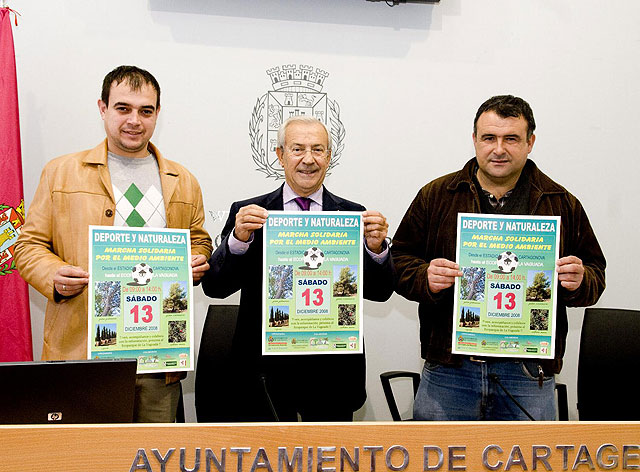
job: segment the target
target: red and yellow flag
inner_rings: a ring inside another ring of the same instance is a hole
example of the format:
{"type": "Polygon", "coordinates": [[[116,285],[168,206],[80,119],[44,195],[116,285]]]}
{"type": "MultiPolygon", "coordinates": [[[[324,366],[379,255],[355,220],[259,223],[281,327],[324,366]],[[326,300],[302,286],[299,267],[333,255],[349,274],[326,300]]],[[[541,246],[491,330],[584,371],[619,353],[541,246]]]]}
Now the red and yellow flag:
{"type": "Polygon", "coordinates": [[[9,9],[0,7],[0,361],[28,361],[33,359],[28,290],[28,286],[18,274],[13,257],[16,242],[24,221],[25,212],[24,208],[22,171],[16,71],[14,47],[9,9]]]}

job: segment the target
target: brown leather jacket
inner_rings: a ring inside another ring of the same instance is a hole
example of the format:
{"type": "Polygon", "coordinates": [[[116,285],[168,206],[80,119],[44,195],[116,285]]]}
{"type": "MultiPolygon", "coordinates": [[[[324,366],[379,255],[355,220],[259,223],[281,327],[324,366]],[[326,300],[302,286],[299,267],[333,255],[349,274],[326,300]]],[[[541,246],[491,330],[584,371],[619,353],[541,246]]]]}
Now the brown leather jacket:
{"type": "MultiPolygon", "coordinates": [[[[407,211],[393,239],[392,252],[398,278],[396,291],[407,299],[419,302],[421,354],[425,360],[443,364],[458,365],[462,356],[451,354],[451,339],[454,296],[453,287],[436,294],[430,292],[427,281],[427,270],[430,261],[437,257],[455,261],[457,217],[459,212],[480,213],[479,190],[474,183],[473,177],[476,161],[473,157],[460,171],[443,176],[427,184],[420,190],[407,211]]],[[[544,370],[549,374],[560,372],[565,349],[568,326],[566,307],[588,306],[597,302],[605,287],[605,259],[585,212],[578,199],[539,170],[532,160],[526,163],[531,181],[531,189],[529,201],[529,215],[561,216],[560,257],[574,255],[581,259],[585,268],[584,278],[580,287],[572,292],[560,287],[557,298],[555,359],[542,362],[544,370]]]]}
{"type": "MultiPolygon", "coordinates": [[[[54,294],[53,277],[58,268],[69,264],[88,269],[88,225],[114,225],[115,203],[110,176],[107,166],[107,147],[106,140],[93,149],[63,156],[50,161],[44,169],[16,247],[15,257],[18,271],[25,280],[48,299],[45,316],[43,360],[85,359],[87,355],[87,290],[74,298],[57,300],[54,294]]],[[[210,256],[212,249],[211,239],[203,227],[205,219],[201,191],[196,178],[181,165],[163,158],[157,148],[149,144],[158,162],[168,227],[190,229],[192,254],[210,256]]]]}

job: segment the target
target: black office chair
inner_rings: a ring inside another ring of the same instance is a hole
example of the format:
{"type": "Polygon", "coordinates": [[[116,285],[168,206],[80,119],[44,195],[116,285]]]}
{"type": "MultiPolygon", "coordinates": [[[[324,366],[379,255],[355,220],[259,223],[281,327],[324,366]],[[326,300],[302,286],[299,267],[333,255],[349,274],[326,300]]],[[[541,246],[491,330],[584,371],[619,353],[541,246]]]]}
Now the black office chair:
{"type": "MultiPolygon", "coordinates": [[[[393,421],[404,421],[413,419],[411,417],[404,420],[401,418],[391,385],[391,380],[398,378],[410,378],[413,382],[413,391],[414,397],[417,392],[420,380],[420,373],[407,371],[388,371],[380,374],[380,378],[385,396],[393,421]]],[[[563,421],[568,421],[568,408],[567,389],[565,384],[556,382],[555,388],[556,390],[558,413],[558,420],[563,421]]]]}
{"type": "Polygon", "coordinates": [[[567,386],[564,384],[556,382],[555,386],[557,406],[558,412],[558,421],[569,421],[568,410],[568,405],[567,386]]]}
{"type": "Polygon", "coordinates": [[[233,369],[230,359],[230,354],[232,342],[236,327],[239,308],[238,305],[213,305],[209,305],[201,337],[196,370],[195,385],[195,408],[198,422],[226,422],[232,420],[231,412],[226,416],[224,406],[226,393],[230,386],[221,385],[220,378],[228,378],[233,369]]]}
{"type": "Polygon", "coordinates": [[[413,393],[414,397],[417,392],[420,380],[420,374],[416,372],[404,371],[388,371],[380,374],[380,378],[385,396],[393,421],[403,421],[399,412],[398,408],[391,385],[391,380],[399,378],[411,379],[413,384],[413,393]]]}
{"type": "Polygon", "coordinates": [[[640,311],[634,310],[602,308],[586,308],[582,328],[578,364],[577,395],[577,405],[580,420],[599,421],[631,421],[640,420],[640,411],[637,407],[637,394],[635,386],[640,358],[640,311]]]}

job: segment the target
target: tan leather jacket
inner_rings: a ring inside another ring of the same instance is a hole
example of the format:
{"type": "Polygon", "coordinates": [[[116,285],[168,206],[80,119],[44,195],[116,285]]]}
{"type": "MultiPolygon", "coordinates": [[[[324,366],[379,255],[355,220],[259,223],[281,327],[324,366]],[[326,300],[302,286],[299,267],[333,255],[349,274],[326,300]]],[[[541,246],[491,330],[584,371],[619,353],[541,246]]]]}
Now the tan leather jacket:
{"type": "MultiPolygon", "coordinates": [[[[15,258],[18,271],[24,279],[48,299],[45,316],[43,360],[85,359],[87,355],[87,290],[74,298],[58,300],[54,297],[53,276],[59,267],[71,264],[88,270],[88,225],[113,225],[116,206],[107,161],[107,145],[106,140],[93,149],[62,156],[49,162],[44,169],[16,247],[15,258]]],[[[211,239],[203,227],[205,219],[201,191],[196,178],[181,165],[163,158],[155,146],[149,144],[150,150],[157,156],[168,227],[190,229],[192,254],[210,256],[212,249],[211,239]]]]}

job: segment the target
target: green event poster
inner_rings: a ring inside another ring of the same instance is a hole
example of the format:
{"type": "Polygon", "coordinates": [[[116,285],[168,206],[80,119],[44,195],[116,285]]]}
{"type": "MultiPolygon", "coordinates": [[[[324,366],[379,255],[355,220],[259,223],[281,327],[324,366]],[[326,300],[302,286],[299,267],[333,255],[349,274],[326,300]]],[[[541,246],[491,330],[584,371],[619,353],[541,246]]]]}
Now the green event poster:
{"type": "Polygon", "coordinates": [[[455,283],[452,343],[452,353],[483,356],[532,358],[554,358],[556,314],[557,280],[556,263],[559,253],[560,217],[474,214],[459,213],[458,217],[457,236],[457,261],[463,274],[455,283]]]}
{"type": "Polygon", "coordinates": [[[88,305],[88,357],[97,359],[134,358],[138,360],[138,373],[183,371],[193,370],[193,308],[190,232],[184,229],[140,228],[101,226],[89,226],[89,271],[90,275],[88,305]]]}
{"type": "Polygon", "coordinates": [[[262,354],[325,354],[362,353],[363,320],[361,315],[362,303],[362,269],[363,233],[361,213],[352,212],[293,212],[271,211],[264,227],[263,255],[262,344],[262,354]]]}

